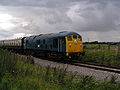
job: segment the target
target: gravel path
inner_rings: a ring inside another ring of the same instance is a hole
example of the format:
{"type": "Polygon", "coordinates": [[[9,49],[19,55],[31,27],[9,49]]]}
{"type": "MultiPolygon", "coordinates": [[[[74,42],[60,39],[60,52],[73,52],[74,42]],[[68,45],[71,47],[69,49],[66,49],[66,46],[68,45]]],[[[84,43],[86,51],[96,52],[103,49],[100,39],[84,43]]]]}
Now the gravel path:
{"type": "Polygon", "coordinates": [[[100,80],[104,80],[107,76],[107,80],[108,80],[112,77],[110,76],[114,76],[113,75],[117,77],[117,81],[120,81],[120,74],[115,73],[106,71],[98,70],[93,69],[85,67],[81,67],[72,65],[60,63],[55,62],[46,60],[35,58],[33,58],[35,63],[36,64],[46,67],[49,65],[51,66],[49,67],[53,67],[66,68],[67,66],[67,71],[74,73],[76,73],[76,72],[80,75],[86,75],[95,77],[95,79],[100,80]]]}

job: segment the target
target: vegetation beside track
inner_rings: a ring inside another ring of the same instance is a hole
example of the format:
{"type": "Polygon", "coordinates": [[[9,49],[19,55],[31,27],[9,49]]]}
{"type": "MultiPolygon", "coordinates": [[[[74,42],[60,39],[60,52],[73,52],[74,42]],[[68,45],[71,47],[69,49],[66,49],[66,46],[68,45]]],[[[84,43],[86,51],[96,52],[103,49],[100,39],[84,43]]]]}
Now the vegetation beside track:
{"type": "Polygon", "coordinates": [[[110,81],[104,81],[100,82],[96,81],[93,77],[89,76],[79,76],[75,74],[71,74],[71,73],[66,71],[67,68],[62,69],[58,68],[50,68],[50,66],[49,66],[45,68],[41,67],[37,65],[34,65],[31,58],[29,57],[21,57],[20,55],[14,54],[5,50],[0,50],[0,90],[119,90],[120,88],[120,83],[115,81],[117,79],[113,76],[110,81]]]}
{"type": "Polygon", "coordinates": [[[120,46],[118,45],[104,45],[100,44],[102,45],[96,44],[88,44],[86,45],[85,46],[85,57],[84,55],[81,59],[80,57],[80,61],[88,63],[96,63],[102,65],[115,67],[119,67],[120,69],[120,46]]]}

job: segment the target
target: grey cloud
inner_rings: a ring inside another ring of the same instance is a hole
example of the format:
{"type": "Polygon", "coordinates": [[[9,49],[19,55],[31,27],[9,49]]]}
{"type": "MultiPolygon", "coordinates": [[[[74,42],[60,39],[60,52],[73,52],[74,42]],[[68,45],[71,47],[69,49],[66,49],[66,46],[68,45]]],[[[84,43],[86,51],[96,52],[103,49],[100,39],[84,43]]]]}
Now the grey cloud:
{"type": "MultiPolygon", "coordinates": [[[[83,9],[82,10],[79,6],[79,10],[78,8],[77,12],[74,13],[78,14],[81,18],[83,18],[85,23],[83,23],[79,20],[80,21],[73,21],[75,29],[80,30],[80,29],[84,31],[104,31],[117,30],[118,24],[117,26],[115,22],[119,20],[120,16],[120,12],[119,11],[120,7],[116,7],[114,4],[110,3],[106,4],[103,8],[99,8],[102,6],[100,5],[102,4],[98,3],[97,4],[93,6],[94,7],[89,6],[83,9]]],[[[89,5],[88,3],[87,5],[89,5]]]]}
{"type": "Polygon", "coordinates": [[[9,0],[0,0],[0,4],[2,5],[9,6],[31,6],[40,5],[38,4],[42,1],[40,0],[11,0],[13,1],[9,0]],[[37,3],[36,4],[36,2],[37,2],[37,3]]]}
{"type": "MultiPolygon", "coordinates": [[[[19,25],[19,26],[15,28],[11,31],[10,32],[9,30],[10,34],[21,33],[21,32],[27,34],[36,34],[41,33],[56,32],[60,31],[65,30],[75,31],[85,33],[90,32],[94,32],[90,37],[92,36],[99,39],[100,38],[101,38],[98,34],[98,33],[107,32],[111,35],[110,31],[117,30],[115,31],[119,32],[120,26],[120,11],[119,13],[120,7],[120,1],[116,0],[92,0],[11,0],[13,1],[7,0],[0,0],[0,6],[6,8],[2,10],[0,7],[0,9],[2,12],[10,14],[15,17],[20,18],[30,23],[27,26],[23,27],[19,25]]],[[[4,36],[3,32],[2,35],[4,36]]],[[[110,36],[106,36],[107,37],[109,37],[110,36]]],[[[105,37],[105,35],[103,36],[104,37],[105,37]]]]}
{"type": "Polygon", "coordinates": [[[73,0],[15,0],[9,1],[11,0],[0,0],[0,4],[2,5],[11,6],[39,6],[52,7],[50,8],[55,7],[64,6],[68,3],[69,5],[69,2],[73,2],[73,0]]]}

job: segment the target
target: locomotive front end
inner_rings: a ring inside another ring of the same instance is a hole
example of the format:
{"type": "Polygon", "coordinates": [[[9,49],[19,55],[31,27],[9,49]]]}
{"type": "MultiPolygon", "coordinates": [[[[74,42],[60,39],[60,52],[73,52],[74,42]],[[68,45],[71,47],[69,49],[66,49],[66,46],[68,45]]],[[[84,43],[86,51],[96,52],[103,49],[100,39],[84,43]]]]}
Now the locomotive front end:
{"type": "Polygon", "coordinates": [[[68,35],[65,37],[66,41],[66,56],[70,58],[74,58],[75,59],[79,57],[79,56],[84,54],[83,47],[82,37],[78,34],[74,34],[72,35],[68,35]]]}

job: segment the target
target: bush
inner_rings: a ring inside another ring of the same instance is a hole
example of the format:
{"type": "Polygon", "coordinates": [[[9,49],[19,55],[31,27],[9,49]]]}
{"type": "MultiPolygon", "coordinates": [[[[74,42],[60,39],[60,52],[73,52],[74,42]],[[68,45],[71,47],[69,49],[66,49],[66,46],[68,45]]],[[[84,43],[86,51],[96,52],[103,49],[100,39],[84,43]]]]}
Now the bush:
{"type": "Polygon", "coordinates": [[[119,56],[117,53],[118,52],[113,50],[99,49],[86,49],[85,52],[86,52],[85,56],[81,57],[80,61],[90,63],[96,63],[106,65],[113,66],[117,67],[115,66],[119,67],[120,65],[120,60],[118,60],[119,56]]]}
{"type": "Polygon", "coordinates": [[[55,68],[57,67],[52,68],[49,66],[45,68],[34,64],[30,61],[29,63],[29,58],[31,61],[31,58],[25,57],[15,54],[12,53],[7,51],[8,50],[0,50],[0,76],[1,74],[0,81],[0,90],[69,90],[67,89],[72,90],[119,90],[120,86],[120,83],[118,82],[116,82],[116,78],[114,77],[110,78],[112,79],[108,81],[100,82],[96,81],[92,76],[80,76],[76,74],[78,73],[73,74],[69,72],[67,72],[67,67],[59,68],[61,67],[55,68]]]}

